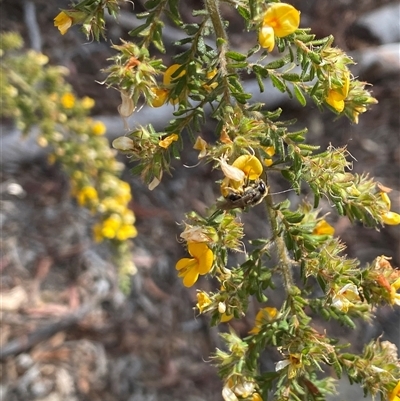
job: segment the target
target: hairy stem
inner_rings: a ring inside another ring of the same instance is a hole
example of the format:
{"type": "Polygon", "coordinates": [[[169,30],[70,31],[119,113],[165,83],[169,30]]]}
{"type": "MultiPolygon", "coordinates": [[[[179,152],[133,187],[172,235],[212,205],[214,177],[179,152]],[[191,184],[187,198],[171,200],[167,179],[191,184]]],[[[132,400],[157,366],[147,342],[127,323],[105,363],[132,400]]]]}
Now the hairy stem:
{"type": "MultiPolygon", "coordinates": [[[[280,269],[283,277],[285,289],[287,294],[291,294],[291,289],[293,285],[293,280],[291,268],[291,263],[283,237],[279,234],[279,230],[276,211],[275,213],[272,197],[269,192],[265,199],[265,203],[268,217],[271,225],[273,236],[274,241],[277,251],[279,262],[280,269]]],[[[268,188],[267,176],[265,173],[264,176],[265,182],[268,188]]]]}
{"type": "Polygon", "coordinates": [[[210,17],[217,39],[217,45],[220,53],[219,57],[220,63],[220,67],[224,76],[227,74],[227,71],[225,54],[227,50],[228,39],[221,16],[219,10],[219,0],[205,0],[205,5],[210,17]]]}

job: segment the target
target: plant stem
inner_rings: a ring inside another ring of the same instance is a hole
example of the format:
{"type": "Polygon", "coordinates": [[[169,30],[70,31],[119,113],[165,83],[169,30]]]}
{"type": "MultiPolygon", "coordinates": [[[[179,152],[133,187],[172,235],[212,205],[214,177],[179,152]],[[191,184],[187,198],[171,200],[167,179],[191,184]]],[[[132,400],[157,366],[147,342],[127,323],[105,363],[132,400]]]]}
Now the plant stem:
{"type": "Polygon", "coordinates": [[[217,41],[217,45],[220,53],[219,57],[220,63],[220,68],[222,71],[224,77],[227,73],[226,61],[225,54],[227,50],[228,39],[221,16],[219,10],[219,0],[205,0],[205,5],[210,17],[216,35],[217,41]]]}
{"type": "MultiPolygon", "coordinates": [[[[265,198],[265,202],[268,218],[269,218],[272,230],[274,242],[276,247],[278,256],[280,269],[283,277],[285,289],[288,296],[291,292],[291,289],[293,285],[293,280],[291,268],[291,261],[289,257],[287,249],[283,238],[279,233],[278,221],[277,220],[277,215],[274,209],[274,206],[271,194],[269,193],[265,198]]],[[[268,187],[267,175],[264,173],[265,182],[268,187]]]]}

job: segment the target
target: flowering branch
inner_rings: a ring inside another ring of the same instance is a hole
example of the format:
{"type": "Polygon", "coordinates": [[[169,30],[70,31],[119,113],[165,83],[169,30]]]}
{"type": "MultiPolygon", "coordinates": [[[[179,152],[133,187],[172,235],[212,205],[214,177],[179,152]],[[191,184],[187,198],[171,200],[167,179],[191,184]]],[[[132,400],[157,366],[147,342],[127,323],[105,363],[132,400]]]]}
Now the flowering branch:
{"type": "MultiPolygon", "coordinates": [[[[219,188],[221,195],[209,208],[205,216],[188,212],[182,237],[189,255],[176,262],[176,269],[186,287],[195,286],[200,276],[210,275],[220,283],[214,292],[199,291],[197,307],[200,314],[209,314],[213,325],[241,318],[247,314],[249,299],[254,297],[261,303],[268,303],[267,288],[273,294],[278,273],[284,278],[285,298],[279,309],[269,305],[262,306],[256,317],[254,326],[243,339],[232,330],[222,335],[227,349],[215,351],[214,359],[224,384],[222,393],[224,400],[245,400],[258,401],[273,393],[274,400],[323,400],[335,391],[333,378],[318,379],[317,373],[331,366],[339,377],[345,370],[352,381],[360,383],[365,392],[395,400],[399,397],[400,366],[395,356],[394,346],[378,340],[366,345],[364,353],[360,356],[344,352],[345,347],[313,325],[315,315],[354,328],[356,318],[372,319],[372,309],[382,304],[399,305],[400,280],[398,272],[383,255],[365,267],[343,255],[345,247],[318,209],[321,197],[326,197],[338,214],[369,227],[400,224],[400,215],[391,210],[390,191],[365,174],[352,174],[347,149],[329,147],[325,151],[307,143],[307,129],[291,132],[290,123],[280,119],[281,110],[267,110],[264,104],[252,102],[252,95],[243,89],[242,78],[245,73],[255,74],[261,93],[265,90],[264,81],[269,79],[277,91],[286,92],[304,107],[309,101],[357,124],[361,115],[377,102],[366,88],[366,83],[353,78],[349,67],[354,61],[341,50],[333,46],[333,36],[316,39],[310,28],[300,28],[300,12],[291,5],[277,1],[226,1],[238,12],[248,30],[254,32],[254,44],[245,54],[230,49],[227,33],[217,0],[205,0],[205,9],[195,11],[197,23],[184,23],[176,0],[153,0],[145,3],[146,11],[136,16],[144,22],[130,33],[136,42],[125,42],[114,47],[117,53],[108,69],[105,84],[120,91],[122,100],[119,111],[124,118],[130,115],[141,100],[152,107],[161,107],[168,102],[175,106],[174,119],[160,133],[151,126],[138,127],[114,141],[113,146],[139,162],[136,170],[151,189],[155,189],[165,172],[170,172],[171,157],[180,158],[182,139],[188,131],[201,161],[210,162],[220,173],[219,188]],[[166,68],[162,60],[151,57],[150,42],[163,51],[161,17],[165,15],[187,35],[177,45],[191,44],[189,49],[174,57],[174,63],[166,68]],[[243,226],[240,215],[261,203],[265,205],[271,228],[270,237],[251,240],[251,251],[243,251],[243,226]],[[307,184],[314,194],[314,205],[303,202],[294,210],[288,199],[280,203],[275,203],[269,177],[279,172],[299,196],[302,185],[307,184]],[[205,117],[203,106],[210,105],[216,123],[215,142],[207,143],[201,136],[194,140],[193,132],[201,130],[205,117]],[[274,371],[265,372],[260,370],[260,355],[266,347],[273,347],[281,356],[274,371]],[[235,266],[229,265],[229,252],[244,252],[245,262],[235,266]],[[206,44],[205,37],[213,33],[216,38],[215,48],[206,44]],[[309,289],[318,284],[318,295],[311,297],[309,289]],[[278,59],[267,60],[273,50],[277,52],[278,59]],[[298,267],[300,279],[295,274],[298,267]]],[[[104,7],[111,6],[114,13],[118,13],[118,1],[83,1],[73,8],[61,12],[54,21],[63,35],[73,23],[80,23],[97,38],[105,33],[102,21],[104,7]]]]}

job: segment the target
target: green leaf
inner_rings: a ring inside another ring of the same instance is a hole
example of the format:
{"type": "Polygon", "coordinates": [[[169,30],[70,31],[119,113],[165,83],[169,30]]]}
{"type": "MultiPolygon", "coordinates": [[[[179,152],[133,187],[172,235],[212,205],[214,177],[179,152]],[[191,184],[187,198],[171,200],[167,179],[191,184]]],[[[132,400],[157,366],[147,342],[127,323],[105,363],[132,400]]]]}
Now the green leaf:
{"type": "Polygon", "coordinates": [[[250,20],[251,16],[247,8],[245,8],[241,6],[237,6],[237,10],[239,14],[243,17],[243,19],[247,21],[250,20]]]}
{"type": "Polygon", "coordinates": [[[288,81],[293,82],[297,82],[301,81],[299,74],[293,73],[285,73],[281,75],[281,78],[288,81]]]}
{"type": "Polygon", "coordinates": [[[304,95],[302,91],[297,84],[293,84],[294,93],[296,98],[303,107],[306,105],[306,100],[304,95]]]}
{"type": "Polygon", "coordinates": [[[261,76],[263,78],[267,78],[269,74],[267,70],[264,68],[260,66],[256,65],[255,64],[252,68],[254,73],[261,76]]]}
{"type": "Polygon", "coordinates": [[[245,61],[247,59],[246,55],[244,55],[238,52],[232,51],[228,51],[225,56],[233,60],[238,61],[245,61]]]}
{"type": "Polygon", "coordinates": [[[182,26],[184,30],[187,34],[191,36],[195,35],[198,31],[199,29],[199,25],[194,23],[192,24],[185,24],[182,26]]]}
{"type": "Polygon", "coordinates": [[[264,85],[262,77],[261,78],[260,74],[256,74],[256,79],[259,86],[260,92],[263,93],[264,91],[264,85]]]}
{"type": "Polygon", "coordinates": [[[135,37],[135,36],[139,36],[140,33],[146,29],[149,25],[150,24],[146,23],[142,25],[141,25],[138,27],[130,31],[129,30],[129,35],[135,37]]]}
{"type": "Polygon", "coordinates": [[[286,58],[280,58],[282,59],[275,60],[269,63],[265,66],[265,69],[277,69],[283,67],[287,62],[288,61],[284,59],[286,58]]]}
{"type": "Polygon", "coordinates": [[[270,78],[273,84],[280,92],[284,93],[286,90],[286,86],[283,80],[279,78],[275,75],[270,74],[270,78]]]}
{"type": "Polygon", "coordinates": [[[248,101],[247,100],[251,99],[252,95],[250,94],[243,93],[237,92],[231,92],[231,94],[239,103],[244,104],[248,101]]]}
{"type": "Polygon", "coordinates": [[[295,224],[299,223],[304,219],[305,215],[303,213],[295,212],[297,213],[292,213],[288,215],[285,215],[285,218],[287,222],[291,224],[295,224]]]}
{"type": "Polygon", "coordinates": [[[237,69],[245,68],[249,65],[248,64],[247,62],[240,62],[236,63],[228,63],[227,66],[228,68],[232,68],[237,69]]]}

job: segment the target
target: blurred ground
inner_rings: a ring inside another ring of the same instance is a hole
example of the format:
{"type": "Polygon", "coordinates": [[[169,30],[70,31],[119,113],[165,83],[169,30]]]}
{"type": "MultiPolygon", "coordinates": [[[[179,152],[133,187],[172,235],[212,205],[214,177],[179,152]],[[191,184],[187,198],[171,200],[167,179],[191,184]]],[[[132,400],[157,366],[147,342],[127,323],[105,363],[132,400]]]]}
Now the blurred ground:
{"type": "MultiPolygon", "coordinates": [[[[43,157],[2,167],[0,188],[2,203],[2,253],[0,262],[2,299],[0,343],[2,350],[0,401],[40,401],[220,401],[221,384],[208,358],[219,343],[218,332],[227,328],[209,328],[205,317],[194,317],[195,289],[184,289],[176,276],[174,264],[185,252],[177,240],[184,213],[193,210],[202,212],[217,198],[216,177],[207,166],[199,166],[194,172],[181,166],[197,164],[196,154],[188,146],[181,161],[174,161],[174,177],[166,177],[153,193],[127,170],[123,176],[132,186],[134,200],[131,205],[137,217],[138,236],[133,242],[133,256],[139,272],[132,278],[132,291],[126,298],[118,289],[116,272],[109,260],[109,251],[106,247],[92,244],[89,235],[90,217],[70,200],[66,178],[58,168],[48,166],[43,157]],[[24,191],[17,193],[11,189],[19,184],[24,191]]],[[[363,70],[360,79],[371,82],[379,104],[361,118],[359,125],[351,125],[344,119],[335,121],[331,113],[321,114],[312,106],[302,109],[286,103],[284,118],[297,118],[299,127],[309,126],[311,144],[346,146],[356,159],[354,171],[368,171],[385,185],[394,189],[391,195],[394,210],[400,212],[399,74],[373,67],[363,70]]],[[[69,80],[79,95],[93,97],[96,101],[95,115],[115,115],[119,99],[117,94],[94,82],[103,78],[101,71],[110,55],[109,44],[86,43],[75,27],[62,37],[51,23],[59,8],[67,8],[67,1],[34,1],[39,26],[42,50],[53,63],[67,66],[71,72],[69,80]]],[[[355,24],[363,14],[394,1],[296,1],[290,2],[301,10],[303,24],[311,26],[318,36],[335,35],[337,45],[348,51],[363,51],[381,44],[378,38],[355,24]]],[[[349,257],[358,257],[363,264],[382,254],[393,257],[393,265],[400,265],[399,227],[389,227],[379,231],[364,229],[332,214],[331,221],[347,245],[349,257]]],[[[330,326],[333,334],[359,349],[364,342],[383,333],[385,338],[399,345],[399,313],[383,307],[378,314],[375,327],[361,323],[357,332],[330,326]]],[[[0,30],[18,30],[30,46],[32,38],[24,20],[25,1],[8,1],[0,2],[0,30]]],[[[268,224],[261,208],[254,208],[243,217],[247,239],[263,235],[268,224]]],[[[230,22],[233,46],[244,49],[255,38],[243,33],[236,15],[226,11],[225,16],[230,22]]],[[[243,335],[251,326],[256,304],[247,319],[231,324],[243,335]]],[[[125,31],[114,24],[109,27],[109,39],[118,44],[119,36],[128,39],[125,31]]],[[[273,193],[287,188],[277,176],[271,183],[273,193]]],[[[197,1],[186,2],[182,12],[188,20],[192,3],[196,8],[197,1]]],[[[212,287],[212,282],[202,279],[197,287],[205,289],[212,287]]],[[[357,399],[358,395],[344,393],[336,400],[357,399]]],[[[212,137],[211,125],[204,127],[203,137],[212,137]]],[[[131,13],[132,5],[128,2],[123,9],[131,13]]],[[[135,11],[141,11],[140,2],[135,2],[135,11]]],[[[164,61],[170,63],[171,49],[164,61]]],[[[264,362],[273,368],[273,359],[264,362]]]]}

